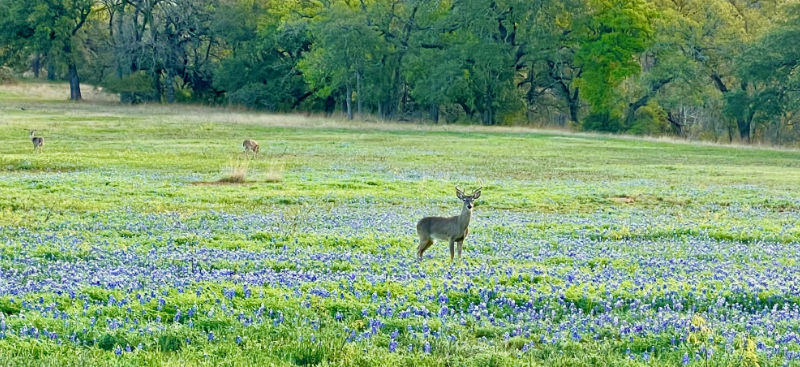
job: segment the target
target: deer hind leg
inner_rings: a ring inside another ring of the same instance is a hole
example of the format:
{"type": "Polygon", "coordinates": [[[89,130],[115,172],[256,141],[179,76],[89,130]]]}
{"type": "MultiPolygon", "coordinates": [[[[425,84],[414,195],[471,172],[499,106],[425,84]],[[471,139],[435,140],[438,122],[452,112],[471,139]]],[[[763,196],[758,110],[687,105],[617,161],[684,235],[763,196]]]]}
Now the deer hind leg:
{"type": "Polygon", "coordinates": [[[420,242],[417,251],[417,259],[421,259],[425,251],[433,244],[433,240],[430,238],[424,237],[420,237],[420,242]]]}

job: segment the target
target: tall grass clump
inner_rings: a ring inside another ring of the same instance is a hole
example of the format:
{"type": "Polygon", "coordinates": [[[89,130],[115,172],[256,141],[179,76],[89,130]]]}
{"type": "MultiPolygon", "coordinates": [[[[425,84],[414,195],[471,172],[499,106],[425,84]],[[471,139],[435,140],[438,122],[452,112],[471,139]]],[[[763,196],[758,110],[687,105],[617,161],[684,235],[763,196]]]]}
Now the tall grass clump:
{"type": "Polygon", "coordinates": [[[283,163],[275,159],[270,159],[267,165],[266,173],[264,177],[264,181],[272,183],[282,182],[284,178],[284,170],[285,168],[283,163]]]}
{"type": "Polygon", "coordinates": [[[249,170],[249,159],[245,158],[240,158],[236,159],[232,159],[229,164],[225,167],[224,172],[224,176],[217,181],[223,183],[242,183],[246,182],[249,170]]]}

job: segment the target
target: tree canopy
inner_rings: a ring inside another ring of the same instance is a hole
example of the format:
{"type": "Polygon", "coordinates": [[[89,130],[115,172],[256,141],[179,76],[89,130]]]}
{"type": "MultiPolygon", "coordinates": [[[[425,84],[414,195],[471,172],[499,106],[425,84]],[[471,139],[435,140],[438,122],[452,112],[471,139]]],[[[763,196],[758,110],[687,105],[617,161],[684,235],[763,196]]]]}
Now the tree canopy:
{"type": "Polygon", "coordinates": [[[71,99],[80,99],[81,80],[119,93],[122,102],[235,104],[270,111],[338,112],[348,117],[496,124],[524,124],[640,134],[665,134],[724,141],[791,143],[799,140],[798,47],[800,23],[799,0],[288,0],[6,0],[0,3],[0,63],[37,78],[70,80],[71,99]]]}

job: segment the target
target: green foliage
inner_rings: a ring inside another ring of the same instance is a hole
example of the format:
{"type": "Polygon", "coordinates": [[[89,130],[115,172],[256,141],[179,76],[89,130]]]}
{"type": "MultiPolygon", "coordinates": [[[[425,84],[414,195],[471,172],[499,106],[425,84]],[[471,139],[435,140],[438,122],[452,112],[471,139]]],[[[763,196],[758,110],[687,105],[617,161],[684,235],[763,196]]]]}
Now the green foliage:
{"type": "Polygon", "coordinates": [[[757,123],[766,124],[777,120],[779,122],[789,114],[794,113],[800,101],[800,51],[795,47],[785,47],[800,42],[800,6],[794,6],[788,13],[789,17],[759,40],[756,45],[740,55],[737,63],[738,67],[737,74],[750,87],[728,93],[726,111],[730,115],[740,118],[755,118],[757,123]]]}
{"type": "Polygon", "coordinates": [[[582,122],[582,128],[586,130],[609,132],[618,132],[622,130],[622,126],[621,119],[610,112],[606,111],[607,112],[594,112],[588,115],[582,122]]]}
{"type": "Polygon", "coordinates": [[[627,128],[627,132],[639,135],[663,135],[671,132],[671,128],[667,120],[666,112],[656,103],[650,103],[640,109],[636,114],[635,122],[631,126],[627,128]]]}
{"type": "Polygon", "coordinates": [[[0,66],[0,84],[6,84],[14,82],[15,79],[13,70],[11,68],[4,66],[0,66]]]}
{"type": "Polygon", "coordinates": [[[29,68],[53,78],[70,77],[76,90],[81,79],[119,94],[120,102],[179,102],[224,103],[271,111],[344,112],[350,117],[437,121],[494,124],[539,124],[598,131],[643,134],[674,133],[685,137],[781,143],[799,140],[796,51],[783,45],[797,43],[797,17],[792,2],[729,0],[691,1],[643,0],[576,0],[552,1],[494,0],[325,1],[209,0],[142,1],[98,0],[8,0],[0,4],[0,64],[13,68],[15,74],[30,77],[29,68]]]}
{"type": "Polygon", "coordinates": [[[165,352],[175,352],[180,351],[183,346],[183,342],[184,338],[181,336],[168,333],[164,333],[158,337],[158,346],[160,351],[165,352]]]}
{"type": "Polygon", "coordinates": [[[116,347],[124,347],[129,344],[129,343],[124,336],[120,335],[106,333],[97,339],[97,347],[103,350],[108,351],[112,351],[116,347]]]}
{"type": "Polygon", "coordinates": [[[590,17],[582,21],[579,28],[583,38],[580,49],[576,53],[576,63],[584,72],[575,82],[581,89],[581,95],[590,103],[592,114],[583,124],[585,129],[615,132],[621,130],[622,126],[618,120],[622,113],[617,106],[618,96],[615,89],[625,78],[638,74],[642,69],[633,56],[644,51],[652,41],[653,34],[652,19],[654,11],[644,0],[594,0],[589,2],[590,17]]]}
{"type": "Polygon", "coordinates": [[[141,70],[121,77],[109,76],[104,80],[102,85],[111,92],[116,93],[145,94],[149,94],[154,92],[151,77],[144,71],[141,70]]]}
{"type": "Polygon", "coordinates": [[[297,108],[304,102],[309,103],[310,92],[305,79],[297,68],[298,62],[311,45],[307,22],[303,21],[279,23],[275,13],[266,13],[265,5],[255,1],[249,7],[243,2],[226,4],[221,7],[223,13],[218,16],[217,25],[220,29],[220,34],[226,42],[235,45],[230,56],[219,61],[216,67],[213,84],[218,90],[223,91],[228,102],[256,108],[277,111],[285,111],[297,108]],[[231,22],[234,18],[239,21],[231,22]]]}

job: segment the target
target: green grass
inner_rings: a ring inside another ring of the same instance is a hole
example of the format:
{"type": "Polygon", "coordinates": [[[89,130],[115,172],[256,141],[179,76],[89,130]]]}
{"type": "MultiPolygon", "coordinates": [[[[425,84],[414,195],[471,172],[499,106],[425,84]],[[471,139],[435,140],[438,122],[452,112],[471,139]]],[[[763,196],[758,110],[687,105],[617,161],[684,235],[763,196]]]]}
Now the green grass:
{"type": "MultiPolygon", "coordinates": [[[[543,325],[532,326],[532,337],[503,338],[510,328],[481,324],[449,325],[461,338],[457,344],[440,339],[432,344],[433,353],[387,353],[388,333],[375,336],[368,342],[346,342],[343,328],[367,330],[361,309],[375,310],[375,305],[352,294],[409,296],[407,303],[438,311],[435,289],[473,280],[479,287],[501,287],[518,305],[529,301],[560,310],[552,322],[568,318],[571,312],[593,313],[606,299],[672,304],[674,291],[701,312],[713,307],[717,296],[748,307],[800,302],[769,284],[742,294],[737,271],[766,275],[775,265],[797,270],[796,246],[800,240],[800,152],[523,129],[352,122],[297,115],[276,115],[202,106],[120,105],[98,92],[91,101],[72,103],[58,99],[62,84],[0,86],[0,271],[22,273],[33,263],[44,269],[58,263],[91,264],[127,251],[147,260],[141,266],[156,269],[188,269],[203,275],[223,270],[243,276],[260,271],[361,274],[343,299],[316,298],[308,295],[316,286],[338,289],[349,286],[329,279],[294,287],[265,284],[252,290],[265,292],[265,298],[236,298],[229,306],[250,312],[263,304],[294,318],[290,324],[274,327],[268,322],[245,330],[225,313],[197,320],[193,329],[176,322],[152,335],[94,330],[85,334],[98,342],[78,345],[22,338],[0,339],[0,365],[323,365],[510,366],[678,365],[684,352],[697,349],[685,341],[670,345],[671,333],[623,340],[610,329],[608,338],[539,344],[537,335],[553,336],[543,325]],[[423,263],[413,263],[414,222],[422,216],[458,213],[453,186],[484,187],[476,208],[464,265],[448,269],[445,245],[437,244],[423,263]],[[177,248],[188,254],[199,250],[275,252],[274,258],[242,261],[211,256],[196,261],[153,254],[177,248]],[[424,280],[371,282],[366,275],[389,274],[403,270],[425,275],[424,280]],[[600,282],[602,271],[649,279],[644,284],[600,282]],[[255,157],[243,157],[241,143],[246,137],[259,141],[262,153],[255,157]],[[45,139],[44,152],[35,155],[26,130],[35,128],[45,139]],[[686,260],[701,267],[668,271],[664,259],[686,260]],[[657,348],[650,363],[626,357],[626,348],[638,353],[657,348]],[[115,356],[114,347],[140,343],[145,350],[115,356]],[[355,258],[316,259],[312,253],[354,254],[355,258]],[[216,331],[220,342],[185,343],[204,338],[208,331],[216,331]],[[318,336],[318,344],[297,341],[311,334],[318,336]],[[322,324],[317,332],[304,319],[318,319],[322,324]],[[527,341],[537,341],[531,351],[519,354],[527,341]],[[230,180],[235,170],[247,172],[242,180],[230,180]],[[241,346],[231,341],[239,334],[246,336],[241,346]],[[346,316],[343,322],[333,320],[338,312],[346,316]],[[574,306],[562,310],[558,300],[574,306]]],[[[78,332],[96,310],[100,324],[106,317],[126,317],[124,311],[101,306],[108,296],[125,297],[125,292],[86,284],[78,293],[99,303],[82,316],[82,301],[46,290],[15,297],[0,293],[0,311],[14,324],[78,332]],[[27,319],[19,318],[21,299],[36,301],[40,295],[74,316],[70,327],[26,309],[27,319]]],[[[133,309],[171,321],[177,309],[214,304],[226,286],[243,292],[237,277],[218,282],[197,276],[180,295],[168,285],[151,291],[169,291],[168,307],[159,310],[154,299],[133,309]],[[197,297],[192,290],[199,286],[206,289],[197,297]]],[[[473,293],[452,290],[448,307],[465,312],[484,301],[476,289],[473,293]]],[[[731,353],[716,353],[710,362],[716,366],[741,365],[733,345],[731,353]]],[[[403,331],[421,320],[382,320],[403,331]]],[[[515,313],[510,307],[492,304],[487,307],[498,317],[515,313]]],[[[25,276],[33,282],[56,276],[42,271],[25,276]]],[[[642,317],[623,307],[615,311],[622,319],[642,317]]],[[[762,366],[781,359],[760,353],[762,366]]],[[[766,335],[751,335],[761,341],[773,343],[766,335]]]]}

